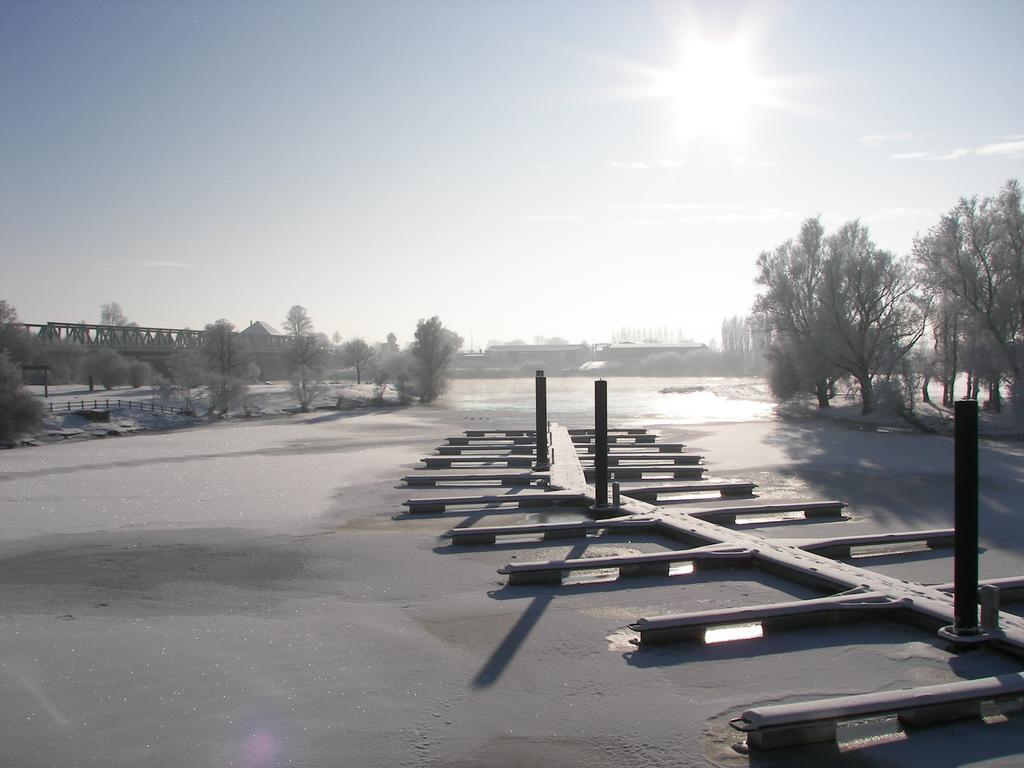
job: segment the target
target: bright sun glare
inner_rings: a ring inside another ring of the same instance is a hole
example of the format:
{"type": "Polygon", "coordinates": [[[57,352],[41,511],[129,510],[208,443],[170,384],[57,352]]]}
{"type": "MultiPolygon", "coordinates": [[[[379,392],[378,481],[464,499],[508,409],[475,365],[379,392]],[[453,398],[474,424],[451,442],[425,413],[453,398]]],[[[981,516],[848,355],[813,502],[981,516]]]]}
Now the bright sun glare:
{"type": "Polygon", "coordinates": [[[716,145],[729,152],[743,153],[745,145],[756,143],[757,134],[754,124],[759,112],[766,109],[794,110],[799,107],[790,100],[796,79],[791,76],[783,78],[766,75],[760,65],[757,44],[764,38],[763,21],[748,14],[736,22],[730,34],[706,34],[698,17],[691,15],[674,27],[682,33],[673,34],[676,51],[668,66],[654,67],[636,62],[618,61],[614,65],[636,79],[633,85],[617,89],[613,98],[628,100],[652,100],[663,105],[670,119],[672,138],[684,148],[712,149],[716,145]]]}
{"type": "Polygon", "coordinates": [[[758,75],[748,48],[736,39],[723,43],[712,42],[699,38],[688,43],[676,68],[660,73],[658,88],[661,97],[670,104],[676,124],[676,133],[684,138],[707,136],[724,138],[733,137],[742,132],[752,109],[764,102],[765,84],[758,75]]]}

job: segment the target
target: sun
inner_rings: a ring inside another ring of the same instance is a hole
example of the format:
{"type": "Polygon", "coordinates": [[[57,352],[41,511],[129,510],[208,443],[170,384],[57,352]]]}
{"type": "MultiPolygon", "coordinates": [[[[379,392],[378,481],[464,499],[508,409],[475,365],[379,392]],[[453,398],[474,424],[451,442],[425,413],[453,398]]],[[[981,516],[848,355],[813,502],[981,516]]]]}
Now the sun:
{"type": "Polygon", "coordinates": [[[672,113],[676,135],[684,139],[711,138],[732,139],[742,135],[755,108],[768,104],[768,82],[759,76],[750,49],[739,39],[718,42],[696,37],[685,42],[678,64],[674,68],[658,72],[654,89],[656,96],[668,104],[672,113]]]}
{"type": "Polygon", "coordinates": [[[797,92],[808,85],[806,76],[769,74],[764,68],[764,52],[772,24],[769,18],[751,11],[744,14],[728,29],[707,32],[698,15],[692,12],[675,23],[669,22],[666,30],[673,43],[659,65],[620,59],[605,60],[607,64],[629,78],[602,92],[612,101],[652,101],[668,120],[669,141],[681,152],[719,154],[741,157],[760,143],[758,123],[768,111],[807,112],[807,107],[799,103],[797,92]]]}

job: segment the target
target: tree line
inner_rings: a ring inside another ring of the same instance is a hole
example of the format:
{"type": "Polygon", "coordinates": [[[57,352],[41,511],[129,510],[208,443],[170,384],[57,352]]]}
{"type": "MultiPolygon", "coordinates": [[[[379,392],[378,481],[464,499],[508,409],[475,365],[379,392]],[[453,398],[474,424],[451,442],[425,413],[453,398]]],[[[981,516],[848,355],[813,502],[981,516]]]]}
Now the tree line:
{"type": "Polygon", "coordinates": [[[839,383],[851,381],[859,392],[863,414],[872,413],[881,395],[899,408],[912,410],[916,399],[930,400],[929,383],[941,381],[943,405],[953,404],[958,375],[966,373],[968,397],[987,391],[986,407],[999,412],[1004,385],[1018,401],[1024,397],[1021,378],[1024,335],[1024,214],[1020,182],[1011,179],[993,198],[964,197],[932,227],[914,239],[911,255],[900,257],[875,245],[866,226],[854,219],[828,235],[818,217],[804,221],[797,236],[758,256],[756,281],[762,289],[752,309],[765,337],[769,384],[777,399],[784,400],[804,391],[816,396],[819,407],[828,407],[839,383]]]}
{"type": "MultiPolygon", "coordinates": [[[[204,346],[174,353],[165,361],[162,372],[109,348],[91,352],[71,341],[40,341],[27,335],[12,304],[0,299],[0,438],[8,440],[37,426],[42,416],[41,404],[22,387],[21,365],[49,365],[54,383],[68,383],[90,377],[108,389],[126,384],[137,387],[148,383],[160,389],[164,397],[179,399],[185,412],[195,415],[201,402],[205,403],[207,416],[223,416],[236,407],[248,412],[249,385],[263,378],[258,362],[246,351],[233,324],[223,318],[204,327],[204,346]]],[[[284,355],[291,390],[301,412],[308,412],[316,399],[325,395],[327,375],[351,368],[358,383],[373,380],[375,401],[381,403],[390,385],[404,404],[416,398],[425,403],[438,399],[448,384],[448,371],[463,338],[443,325],[437,316],[417,322],[413,341],[402,350],[394,333],[389,333],[385,342],[371,344],[359,337],[343,342],[335,332],[335,344],[316,331],[307,309],[295,304],[284,318],[284,328],[292,340],[284,355]]],[[[101,317],[104,325],[130,325],[118,303],[102,306],[101,317]]]]}

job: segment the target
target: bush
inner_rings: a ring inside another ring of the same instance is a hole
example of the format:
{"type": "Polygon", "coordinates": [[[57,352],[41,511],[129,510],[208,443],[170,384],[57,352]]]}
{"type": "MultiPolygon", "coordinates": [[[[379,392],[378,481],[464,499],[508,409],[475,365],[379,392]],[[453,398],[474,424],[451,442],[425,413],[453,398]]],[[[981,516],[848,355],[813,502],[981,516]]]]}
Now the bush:
{"type": "Polygon", "coordinates": [[[788,355],[776,350],[769,354],[768,361],[767,381],[770,392],[776,401],[783,402],[793,399],[796,395],[802,391],[799,372],[788,355]]]}
{"type": "Polygon", "coordinates": [[[409,403],[417,393],[412,381],[412,371],[414,363],[409,352],[403,352],[386,353],[379,362],[378,371],[391,381],[398,394],[400,403],[404,405],[409,403]]]}
{"type": "Polygon", "coordinates": [[[39,344],[38,363],[50,365],[49,378],[50,383],[57,384],[77,383],[82,381],[86,359],[88,352],[78,343],[62,341],[51,341],[39,344]]]}
{"type": "Polygon", "coordinates": [[[239,405],[245,405],[246,415],[250,414],[247,400],[248,386],[245,381],[231,376],[224,376],[215,372],[209,374],[210,401],[207,414],[210,418],[216,415],[225,416],[232,407],[239,405]]]}
{"type": "Polygon", "coordinates": [[[463,341],[459,335],[444,327],[438,317],[434,316],[428,320],[420,320],[417,325],[414,342],[410,349],[414,364],[412,370],[421,402],[428,403],[437,399],[445,390],[448,379],[448,371],[456,353],[463,341]]]}
{"type": "Polygon", "coordinates": [[[7,352],[0,352],[0,440],[14,442],[18,436],[31,431],[41,423],[43,415],[43,406],[34,396],[23,388],[19,369],[11,360],[7,352]]]}
{"type": "Polygon", "coordinates": [[[109,390],[125,383],[129,375],[129,363],[124,357],[114,350],[108,349],[103,349],[93,355],[87,362],[86,367],[89,374],[96,378],[105,389],[109,390]]]}
{"type": "Polygon", "coordinates": [[[195,415],[195,405],[194,400],[197,390],[203,385],[206,374],[203,357],[198,350],[184,350],[175,353],[169,357],[166,364],[169,372],[171,387],[165,387],[167,397],[173,394],[180,395],[183,401],[182,411],[188,415],[195,415]]]}
{"type": "Polygon", "coordinates": [[[127,378],[130,384],[134,388],[139,388],[151,382],[154,376],[154,371],[152,367],[149,363],[139,360],[131,360],[127,365],[127,378]]]}

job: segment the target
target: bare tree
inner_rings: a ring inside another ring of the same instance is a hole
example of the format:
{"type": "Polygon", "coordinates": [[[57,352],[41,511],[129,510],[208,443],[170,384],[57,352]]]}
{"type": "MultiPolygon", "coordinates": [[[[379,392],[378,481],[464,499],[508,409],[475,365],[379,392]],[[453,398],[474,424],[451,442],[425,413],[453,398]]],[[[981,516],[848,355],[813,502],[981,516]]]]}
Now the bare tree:
{"type": "Polygon", "coordinates": [[[204,327],[204,344],[201,349],[207,372],[207,380],[210,387],[210,414],[225,415],[233,404],[243,398],[248,389],[244,379],[248,366],[248,359],[241,346],[233,325],[225,319],[221,319],[204,327]]]}
{"type": "MultiPolygon", "coordinates": [[[[998,379],[1004,374],[1010,379],[1016,397],[1024,397],[1022,378],[1024,374],[1024,212],[1021,187],[1018,181],[1010,179],[995,198],[962,198],[953,210],[924,236],[915,241],[914,254],[930,286],[958,303],[972,320],[980,336],[975,342],[983,349],[987,348],[998,362],[998,371],[988,373],[989,378],[998,379]]],[[[992,392],[998,397],[999,383],[990,382],[992,392]]]]}
{"type": "Polygon", "coordinates": [[[840,373],[825,355],[826,340],[821,318],[820,290],[825,256],[824,245],[824,229],[818,217],[804,220],[796,241],[787,241],[772,251],[761,252],[757,262],[758,274],[756,280],[766,290],[755,300],[754,311],[764,319],[768,341],[769,382],[774,382],[773,391],[779,399],[787,399],[800,391],[811,391],[815,394],[819,408],[827,408],[840,373]]]}
{"type": "Polygon", "coordinates": [[[765,351],[763,338],[764,334],[763,319],[758,322],[748,316],[734,316],[723,321],[721,331],[722,347],[721,345],[720,363],[723,372],[745,375],[763,372],[765,351]]]}
{"type": "Polygon", "coordinates": [[[309,314],[305,308],[300,305],[294,305],[289,310],[284,321],[284,330],[290,335],[299,336],[311,333],[313,330],[313,323],[309,314]]]}
{"type": "Polygon", "coordinates": [[[326,365],[328,341],[324,334],[307,333],[296,336],[289,351],[292,390],[298,400],[302,412],[309,412],[311,404],[325,390],[322,383],[324,370],[326,365]]]}
{"type": "Polygon", "coordinates": [[[873,412],[873,378],[880,373],[892,373],[924,333],[927,315],[926,305],[916,293],[917,284],[909,258],[898,259],[888,252],[878,249],[870,239],[868,230],[857,221],[850,221],[826,240],[827,253],[820,290],[823,323],[828,339],[827,356],[831,362],[857,380],[861,392],[862,414],[873,412]]]}
{"type": "Polygon", "coordinates": [[[128,361],[126,373],[126,377],[129,384],[134,388],[138,388],[150,383],[153,380],[155,372],[152,366],[147,362],[137,359],[133,359],[128,361]]]}
{"type": "MultiPolygon", "coordinates": [[[[409,403],[413,394],[411,384],[413,365],[411,351],[392,351],[383,353],[377,364],[377,373],[376,380],[379,385],[383,385],[390,379],[399,397],[400,403],[404,405],[409,403]]],[[[383,389],[380,395],[383,399],[383,389]]]]}
{"type": "Polygon", "coordinates": [[[196,390],[200,388],[206,379],[206,364],[199,350],[190,349],[177,352],[170,356],[167,361],[167,365],[173,388],[183,399],[183,410],[186,414],[194,415],[195,411],[194,400],[196,390]]]}
{"type": "Polygon", "coordinates": [[[357,376],[357,384],[361,384],[362,371],[374,360],[375,350],[361,338],[354,338],[342,344],[340,352],[342,365],[354,368],[357,376]]]}
{"type": "Polygon", "coordinates": [[[90,376],[94,376],[107,391],[125,384],[129,377],[129,371],[130,361],[115,350],[107,348],[92,353],[85,364],[90,376]]]}
{"type": "Polygon", "coordinates": [[[461,347],[463,340],[461,336],[443,326],[437,315],[427,320],[420,320],[417,325],[414,342],[411,351],[414,361],[414,373],[421,402],[431,402],[442,394],[447,384],[449,368],[457,350],[461,347]]]}
{"type": "Polygon", "coordinates": [[[119,303],[115,302],[106,303],[101,306],[100,324],[112,326],[126,326],[133,325],[125,315],[119,303]]]}

